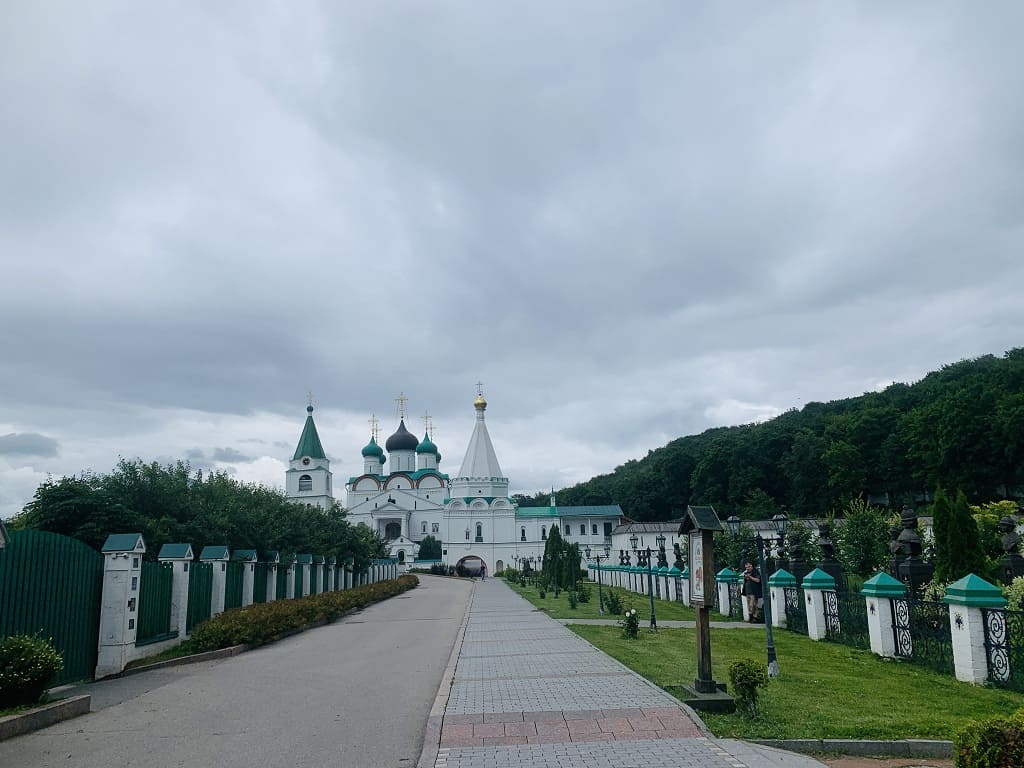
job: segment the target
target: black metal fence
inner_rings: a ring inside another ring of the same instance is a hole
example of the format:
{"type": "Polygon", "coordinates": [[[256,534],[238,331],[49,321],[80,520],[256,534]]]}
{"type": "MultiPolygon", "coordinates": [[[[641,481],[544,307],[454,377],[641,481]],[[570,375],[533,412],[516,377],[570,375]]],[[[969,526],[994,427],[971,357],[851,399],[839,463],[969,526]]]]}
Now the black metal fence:
{"type": "Polygon", "coordinates": [[[730,618],[741,619],[743,615],[742,598],[740,594],[740,587],[739,583],[729,583],[729,614],[730,618]]]}
{"type": "Polygon", "coordinates": [[[990,608],[982,610],[984,624],[986,653],[988,661],[988,681],[999,686],[1024,690],[1024,612],[990,608]]]}
{"type": "Polygon", "coordinates": [[[804,600],[803,591],[796,587],[784,587],[786,618],[786,625],[787,629],[806,635],[807,633],[807,620],[806,607],[804,600]]]}
{"type": "Polygon", "coordinates": [[[896,652],[898,656],[946,674],[954,674],[951,632],[948,606],[942,602],[915,600],[900,598],[892,601],[893,618],[896,652]]]}
{"type": "Polygon", "coordinates": [[[870,642],[867,611],[864,598],[858,592],[837,592],[825,591],[825,600],[826,637],[829,640],[861,649],[870,649],[870,642]]]}

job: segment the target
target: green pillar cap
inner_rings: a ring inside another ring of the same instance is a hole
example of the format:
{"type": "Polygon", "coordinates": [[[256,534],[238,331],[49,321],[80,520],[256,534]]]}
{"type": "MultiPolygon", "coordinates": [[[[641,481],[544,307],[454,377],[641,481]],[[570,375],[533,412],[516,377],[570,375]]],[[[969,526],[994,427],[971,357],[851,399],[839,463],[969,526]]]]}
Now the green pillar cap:
{"type": "Polygon", "coordinates": [[[682,572],[681,577],[685,579],[689,579],[690,573],[688,566],[684,568],[682,572]]]}
{"type": "Polygon", "coordinates": [[[768,581],[769,587],[794,587],[798,585],[794,575],[784,569],[778,569],[769,577],[768,581]]]}
{"type": "Polygon", "coordinates": [[[999,588],[972,573],[948,586],[944,600],[947,604],[961,605],[972,607],[1005,607],[1007,602],[999,588]]]}
{"type": "Polygon", "coordinates": [[[736,583],[739,579],[738,574],[729,567],[724,568],[716,574],[716,581],[727,583],[736,583]]]}
{"type": "Polygon", "coordinates": [[[668,570],[668,574],[673,577],[680,576],[683,572],[678,569],[678,568],[674,566],[668,570]]]}
{"type": "Polygon", "coordinates": [[[668,573],[669,570],[667,566],[660,566],[657,570],[660,574],[664,574],[668,573]]]}
{"type": "Polygon", "coordinates": [[[835,579],[829,574],[819,568],[815,568],[803,578],[801,585],[803,589],[835,590],[836,586],[835,579]]]}
{"type": "Polygon", "coordinates": [[[863,583],[861,594],[865,596],[888,598],[897,598],[904,597],[906,593],[906,586],[901,582],[885,572],[880,572],[863,583]]]}

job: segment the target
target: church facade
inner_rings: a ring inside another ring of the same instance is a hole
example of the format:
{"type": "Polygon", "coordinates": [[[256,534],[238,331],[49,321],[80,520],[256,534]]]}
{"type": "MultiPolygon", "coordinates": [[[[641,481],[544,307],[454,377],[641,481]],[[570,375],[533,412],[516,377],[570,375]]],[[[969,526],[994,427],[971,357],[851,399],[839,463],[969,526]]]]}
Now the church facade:
{"type": "MultiPolygon", "coordinates": [[[[352,523],[364,523],[379,533],[388,543],[390,555],[407,564],[418,557],[420,542],[429,535],[441,542],[443,563],[476,569],[482,564],[492,573],[532,557],[538,564],[551,528],[557,525],[565,540],[596,551],[611,544],[612,531],[624,520],[619,505],[557,507],[553,494],[549,507],[520,508],[509,494],[509,480],[502,471],[485,422],[487,403],[480,391],[474,403],[475,423],[460,469],[453,478],[441,470],[441,454],[427,431],[421,440],[409,431],[402,412],[398,427],[381,448],[374,433],[362,451],[362,473],[348,478],[344,506],[352,523]]],[[[330,463],[324,452],[312,417],[313,407],[309,406],[302,434],[286,474],[286,492],[289,499],[328,508],[334,501],[330,463]]]]}

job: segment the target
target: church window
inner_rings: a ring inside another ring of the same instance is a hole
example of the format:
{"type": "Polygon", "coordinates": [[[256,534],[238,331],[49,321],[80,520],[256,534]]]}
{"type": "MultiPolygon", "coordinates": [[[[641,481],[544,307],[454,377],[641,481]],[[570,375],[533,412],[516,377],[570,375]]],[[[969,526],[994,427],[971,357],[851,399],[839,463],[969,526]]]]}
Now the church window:
{"type": "Polygon", "coordinates": [[[542,540],[546,540],[547,538],[546,526],[542,526],[541,532],[541,536],[542,540]]]}
{"type": "Polygon", "coordinates": [[[307,475],[301,475],[299,479],[298,489],[300,492],[305,491],[312,491],[312,480],[311,476],[307,475]]]}
{"type": "Polygon", "coordinates": [[[604,535],[609,538],[612,534],[613,524],[610,522],[605,522],[604,525],[604,535]]]}
{"type": "Polygon", "coordinates": [[[467,542],[468,540],[469,542],[471,533],[469,528],[467,528],[465,532],[465,536],[467,542]]]}
{"type": "Polygon", "coordinates": [[[478,522],[476,525],[476,542],[483,542],[482,531],[482,524],[478,522]]]}
{"type": "Polygon", "coordinates": [[[432,533],[438,533],[439,531],[439,523],[432,523],[431,526],[432,533]]]}
{"type": "Polygon", "coordinates": [[[585,523],[581,523],[580,526],[580,535],[582,536],[586,535],[586,528],[585,523]]]}
{"type": "Polygon", "coordinates": [[[571,535],[571,532],[570,525],[566,524],[565,527],[565,535],[567,536],[571,535]]]}
{"type": "Polygon", "coordinates": [[[592,535],[596,536],[597,534],[598,536],[598,526],[595,522],[595,524],[592,524],[592,535]]]}
{"type": "Polygon", "coordinates": [[[427,532],[427,522],[425,521],[423,522],[422,523],[422,533],[426,534],[427,532]]]}
{"type": "Polygon", "coordinates": [[[526,537],[526,529],[525,527],[521,527],[521,538],[520,540],[524,542],[527,540],[526,537]]]}

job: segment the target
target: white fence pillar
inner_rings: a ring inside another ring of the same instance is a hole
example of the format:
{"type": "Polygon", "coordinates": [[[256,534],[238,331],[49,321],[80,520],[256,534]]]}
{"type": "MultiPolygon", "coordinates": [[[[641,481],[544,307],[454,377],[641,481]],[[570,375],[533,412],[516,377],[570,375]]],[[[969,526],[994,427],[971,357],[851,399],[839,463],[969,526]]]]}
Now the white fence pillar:
{"type": "Polygon", "coordinates": [[[226,587],[226,565],[231,556],[228,546],[207,546],[200,552],[200,561],[212,563],[211,618],[224,611],[226,587]]]}
{"type": "Polygon", "coordinates": [[[190,579],[190,565],[193,558],[193,552],[190,544],[185,543],[163,544],[158,555],[158,561],[162,563],[170,563],[172,567],[172,588],[171,611],[169,630],[177,633],[183,638],[186,633],[189,585],[190,579]]]}
{"type": "Polygon", "coordinates": [[[806,606],[808,637],[813,640],[823,640],[827,634],[824,600],[824,591],[834,591],[836,587],[834,577],[819,568],[815,568],[803,579],[801,586],[804,591],[804,599],[806,606]]]}
{"type": "Polygon", "coordinates": [[[771,601],[772,621],[773,626],[783,628],[787,626],[787,614],[785,592],[786,588],[796,588],[797,584],[795,577],[785,569],[778,569],[768,578],[769,597],[771,601]]]}
{"type": "MultiPolygon", "coordinates": [[[[944,600],[949,606],[949,610],[956,679],[980,685],[989,679],[988,657],[985,646],[985,640],[983,608],[1004,609],[1007,603],[999,588],[972,573],[948,586],[944,600]]],[[[1011,671],[1007,667],[1006,676],[1011,671]]]]}
{"type": "Polygon", "coordinates": [[[881,572],[864,582],[861,593],[865,600],[868,622],[869,638],[872,652],[883,657],[891,658],[896,656],[896,648],[893,621],[893,600],[906,597],[906,588],[904,584],[886,573],[881,572]]]}
{"type": "Polygon", "coordinates": [[[731,615],[731,585],[738,582],[738,573],[727,567],[721,570],[715,577],[719,604],[718,612],[725,617],[731,615]]]}
{"type": "Polygon", "coordinates": [[[129,651],[134,648],[137,635],[142,556],[145,552],[145,544],[140,533],[110,535],[102,548],[104,567],[98,653],[95,675],[97,679],[122,672],[129,659],[129,651]]]}

